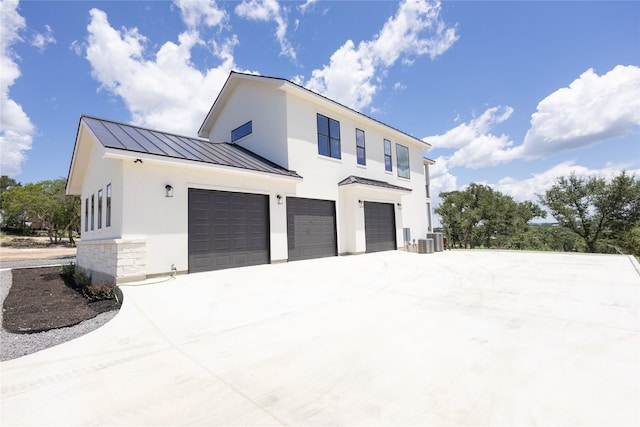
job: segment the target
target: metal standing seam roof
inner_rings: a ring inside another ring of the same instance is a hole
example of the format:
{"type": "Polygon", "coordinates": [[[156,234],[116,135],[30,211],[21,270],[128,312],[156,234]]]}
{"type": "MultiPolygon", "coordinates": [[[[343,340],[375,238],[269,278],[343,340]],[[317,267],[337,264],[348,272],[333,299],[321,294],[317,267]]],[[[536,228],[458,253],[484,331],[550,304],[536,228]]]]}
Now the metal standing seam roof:
{"type": "Polygon", "coordinates": [[[214,143],[204,139],[182,136],[88,116],[82,116],[81,119],[104,147],[135,153],[149,154],[172,158],[232,167],[236,168],[300,178],[296,172],[288,170],[238,145],[224,142],[214,143]]]}
{"type": "Polygon", "coordinates": [[[351,175],[338,183],[338,186],[343,186],[347,185],[356,184],[367,185],[377,187],[408,192],[411,192],[412,190],[404,187],[393,185],[383,181],[375,180],[351,175]]]}

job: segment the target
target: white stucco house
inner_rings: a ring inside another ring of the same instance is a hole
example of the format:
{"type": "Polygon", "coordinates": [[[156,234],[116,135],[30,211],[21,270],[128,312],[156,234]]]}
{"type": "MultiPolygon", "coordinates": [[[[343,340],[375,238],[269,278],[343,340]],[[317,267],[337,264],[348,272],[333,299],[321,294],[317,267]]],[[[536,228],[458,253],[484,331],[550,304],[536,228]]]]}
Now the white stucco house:
{"type": "Polygon", "coordinates": [[[424,238],[431,228],[428,170],[431,161],[422,157],[427,143],[287,80],[232,72],[198,131],[197,139],[87,116],[80,118],[67,184],[67,193],[82,197],[82,238],[77,249],[77,265],[91,272],[94,281],[124,282],[172,273],[197,272],[233,267],[403,248],[408,239],[424,238]]]}

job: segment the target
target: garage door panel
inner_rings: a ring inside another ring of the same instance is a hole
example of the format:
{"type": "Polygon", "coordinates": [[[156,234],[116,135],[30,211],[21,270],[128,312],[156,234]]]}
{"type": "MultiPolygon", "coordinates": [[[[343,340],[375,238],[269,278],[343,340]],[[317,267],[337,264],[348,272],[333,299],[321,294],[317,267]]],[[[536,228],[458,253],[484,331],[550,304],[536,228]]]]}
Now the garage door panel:
{"type": "Polygon", "coordinates": [[[364,202],[365,230],[366,252],[376,252],[397,249],[396,243],[395,214],[394,205],[388,203],[364,202]]]}
{"type": "Polygon", "coordinates": [[[270,259],[269,252],[269,231],[268,196],[252,194],[190,189],[189,194],[189,271],[193,272],[214,270],[242,266],[268,263],[270,259]]]}
{"type": "Polygon", "coordinates": [[[299,198],[287,198],[287,218],[288,256],[289,260],[298,260],[332,256],[337,254],[335,202],[331,201],[299,198]]]}

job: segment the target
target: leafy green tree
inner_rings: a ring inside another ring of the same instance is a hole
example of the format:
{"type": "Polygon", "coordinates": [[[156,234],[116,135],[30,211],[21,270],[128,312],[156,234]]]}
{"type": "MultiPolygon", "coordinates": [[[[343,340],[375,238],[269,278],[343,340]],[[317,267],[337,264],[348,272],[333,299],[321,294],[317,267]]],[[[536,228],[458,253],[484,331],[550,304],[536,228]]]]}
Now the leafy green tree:
{"type": "Polygon", "coordinates": [[[581,237],[588,252],[605,252],[607,245],[625,244],[633,246],[635,229],[640,222],[640,182],[636,180],[634,175],[629,175],[624,171],[609,182],[602,178],[594,177],[578,177],[574,172],[568,177],[559,177],[554,185],[543,194],[538,196],[541,204],[547,206],[560,225],[581,237]]]}
{"type": "Polygon", "coordinates": [[[473,248],[479,246],[491,247],[500,246],[506,246],[509,237],[524,232],[528,229],[528,224],[534,217],[544,217],[547,213],[534,203],[528,201],[520,203],[516,202],[510,197],[494,190],[488,186],[472,183],[463,191],[444,192],[439,195],[442,201],[439,207],[434,210],[440,217],[446,236],[452,247],[458,247],[473,248]]]}
{"type": "Polygon", "coordinates": [[[3,194],[4,199],[3,210],[17,220],[23,230],[29,225],[33,228],[41,228],[47,230],[51,243],[60,243],[65,232],[69,233],[70,242],[74,243],[72,234],[78,227],[80,219],[80,199],[76,196],[69,196],[65,194],[66,182],[65,178],[55,180],[47,180],[36,183],[31,183],[21,186],[14,186],[7,189],[3,194]]]}
{"type": "Polygon", "coordinates": [[[8,175],[3,175],[1,176],[0,177],[0,209],[2,209],[2,205],[3,195],[6,190],[10,188],[21,184],[17,183],[14,179],[7,176],[8,175]]]}

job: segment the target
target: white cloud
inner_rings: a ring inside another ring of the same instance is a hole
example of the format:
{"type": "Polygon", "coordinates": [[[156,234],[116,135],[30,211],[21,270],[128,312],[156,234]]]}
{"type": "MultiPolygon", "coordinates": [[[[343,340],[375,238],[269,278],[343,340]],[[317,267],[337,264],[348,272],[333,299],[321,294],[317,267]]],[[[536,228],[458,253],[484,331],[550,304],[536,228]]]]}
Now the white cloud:
{"type": "Polygon", "coordinates": [[[626,136],[638,131],[640,124],[640,67],[619,65],[600,77],[590,68],[567,87],[559,89],[541,101],[531,119],[531,127],[525,136],[524,143],[520,149],[523,157],[531,159],[544,157],[562,151],[593,145],[604,141],[626,136]]]}
{"type": "Polygon", "coordinates": [[[483,167],[492,166],[511,160],[514,156],[513,143],[508,136],[503,134],[498,136],[491,133],[493,127],[503,122],[509,118],[514,110],[510,107],[497,106],[488,109],[480,116],[473,119],[467,123],[463,123],[441,135],[430,136],[422,139],[432,144],[433,148],[452,148],[457,149],[453,155],[447,158],[448,164],[451,168],[461,166],[474,169],[483,167]]]}
{"type": "Polygon", "coordinates": [[[44,33],[36,33],[33,37],[31,42],[31,46],[38,48],[40,51],[44,51],[47,45],[54,43],[56,43],[56,39],[53,35],[53,31],[49,25],[45,25],[45,29],[44,33]]]}
{"type": "Polygon", "coordinates": [[[296,53],[287,37],[287,22],[279,3],[275,0],[243,0],[235,9],[236,14],[246,19],[266,22],[273,21],[277,24],[276,37],[279,41],[281,50],[279,55],[287,56],[294,61],[296,60],[296,53]]]}
{"type": "Polygon", "coordinates": [[[495,184],[488,184],[493,188],[505,194],[512,196],[515,200],[520,201],[529,200],[537,202],[537,194],[542,194],[553,185],[560,176],[569,176],[572,172],[581,177],[597,176],[609,180],[626,169],[629,174],[635,174],[640,177],[640,169],[629,169],[628,165],[616,164],[609,164],[600,169],[594,169],[575,164],[575,161],[564,161],[543,172],[535,173],[529,178],[518,180],[508,177],[503,178],[495,184]]]}
{"type": "Polygon", "coordinates": [[[180,9],[182,19],[189,29],[194,29],[200,25],[205,25],[209,27],[214,27],[224,23],[227,17],[226,12],[218,7],[215,0],[174,0],[174,4],[180,9]]]}
{"type": "Polygon", "coordinates": [[[0,161],[0,168],[3,175],[15,176],[21,173],[22,165],[26,159],[25,152],[31,149],[35,129],[30,119],[19,104],[10,98],[9,89],[22,74],[16,62],[17,57],[11,47],[16,43],[23,41],[19,33],[26,28],[25,19],[17,12],[18,0],[3,0],[0,4],[0,147],[2,154],[0,161]]]}
{"type": "Polygon", "coordinates": [[[430,193],[432,200],[437,199],[440,193],[443,192],[453,191],[457,189],[457,178],[452,174],[449,171],[446,158],[442,156],[435,159],[435,164],[429,166],[429,175],[430,193]]]}
{"type": "MultiPolygon", "coordinates": [[[[101,83],[101,88],[121,97],[132,115],[134,124],[190,135],[195,133],[228,75],[235,68],[233,50],[237,42],[235,36],[220,44],[212,42],[213,54],[221,61],[218,66],[202,72],[191,63],[191,51],[194,46],[207,46],[195,29],[191,28],[178,36],[178,43],[167,41],[154,53],[147,45],[147,40],[136,28],[116,30],[109,24],[106,13],[98,9],[91,9],[90,14],[91,19],[88,28],[88,38],[86,44],[86,57],[92,68],[92,76],[101,83]]],[[[194,9],[189,9],[187,23],[199,21],[191,15],[194,9]]]]}
{"type": "Polygon", "coordinates": [[[309,8],[313,8],[313,7],[317,2],[317,0],[307,0],[305,3],[299,6],[298,7],[302,14],[306,13],[309,8]]]}
{"type": "Polygon", "coordinates": [[[433,59],[448,50],[458,38],[455,28],[447,27],[440,17],[440,2],[430,3],[424,0],[409,0],[401,3],[395,16],[389,18],[379,33],[371,40],[361,42],[356,46],[352,40],[348,40],[331,55],[329,64],[320,69],[313,70],[311,78],[305,83],[308,88],[353,108],[360,109],[369,105],[379,87],[379,74],[391,67],[399,60],[410,61],[413,56],[428,55],[433,59]]]}

